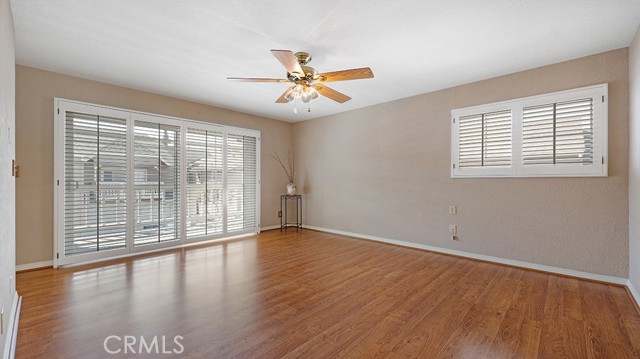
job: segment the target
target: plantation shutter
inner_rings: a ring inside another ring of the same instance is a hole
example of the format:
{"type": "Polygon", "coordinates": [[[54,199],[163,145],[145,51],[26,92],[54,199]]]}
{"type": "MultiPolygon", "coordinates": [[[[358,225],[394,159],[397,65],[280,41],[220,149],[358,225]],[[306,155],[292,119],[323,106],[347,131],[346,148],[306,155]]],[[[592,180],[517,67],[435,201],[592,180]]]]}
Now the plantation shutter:
{"type": "Polygon", "coordinates": [[[589,165],[593,164],[594,148],[593,97],[583,99],[525,107],[523,111],[523,129],[522,160],[524,166],[539,165],[574,164],[580,164],[589,165]]]}
{"type": "Polygon", "coordinates": [[[512,161],[512,117],[511,110],[503,110],[494,112],[482,113],[463,116],[459,117],[458,148],[458,162],[459,168],[487,167],[511,166],[512,161]]]}
{"type": "Polygon", "coordinates": [[[73,112],[65,112],[64,144],[64,255],[73,255],[124,248],[126,244],[126,180],[127,174],[126,127],[126,119],[73,112]]]}
{"type": "Polygon", "coordinates": [[[117,109],[56,98],[54,137],[54,251],[54,265],[63,265],[176,246],[189,243],[259,231],[260,198],[259,175],[260,132],[252,130],[117,109]]]}
{"type": "Polygon", "coordinates": [[[134,245],[141,245],[171,241],[180,239],[180,203],[179,196],[180,174],[180,127],[169,125],[140,121],[135,121],[134,132],[134,224],[134,245]]]}
{"type": "Polygon", "coordinates": [[[257,216],[258,208],[257,188],[258,184],[257,147],[258,143],[256,137],[233,134],[227,134],[227,166],[226,170],[227,186],[227,231],[231,232],[250,228],[254,228],[258,226],[258,220],[257,216]]]}
{"type": "Polygon", "coordinates": [[[451,173],[452,178],[495,177],[595,177],[607,176],[608,104],[608,84],[602,84],[495,103],[452,110],[451,173]]]}
{"type": "Polygon", "coordinates": [[[186,135],[187,196],[186,231],[187,237],[190,238],[223,233],[223,200],[224,196],[223,189],[224,170],[223,165],[223,136],[221,132],[189,128],[186,135]]]}

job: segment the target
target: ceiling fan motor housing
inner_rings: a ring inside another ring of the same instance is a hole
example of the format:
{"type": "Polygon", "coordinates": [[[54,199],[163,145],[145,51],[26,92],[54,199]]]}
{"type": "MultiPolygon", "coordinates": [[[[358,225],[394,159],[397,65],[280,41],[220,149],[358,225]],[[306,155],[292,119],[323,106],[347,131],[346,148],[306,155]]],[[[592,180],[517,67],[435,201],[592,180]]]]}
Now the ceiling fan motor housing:
{"type": "Polygon", "coordinates": [[[301,65],[305,65],[311,61],[313,59],[312,58],[310,54],[305,52],[297,52],[293,55],[297,58],[299,64],[301,65]]]}
{"type": "Polygon", "coordinates": [[[318,79],[317,72],[313,67],[303,65],[301,67],[304,73],[304,75],[302,75],[287,73],[287,77],[289,81],[297,83],[297,82],[301,81],[305,81],[310,82],[318,79]]]}
{"type": "Polygon", "coordinates": [[[303,74],[291,73],[287,73],[287,77],[291,82],[298,83],[302,81],[308,83],[317,79],[317,72],[314,68],[310,66],[306,66],[312,59],[311,54],[304,52],[298,52],[294,54],[303,72],[303,74]]]}

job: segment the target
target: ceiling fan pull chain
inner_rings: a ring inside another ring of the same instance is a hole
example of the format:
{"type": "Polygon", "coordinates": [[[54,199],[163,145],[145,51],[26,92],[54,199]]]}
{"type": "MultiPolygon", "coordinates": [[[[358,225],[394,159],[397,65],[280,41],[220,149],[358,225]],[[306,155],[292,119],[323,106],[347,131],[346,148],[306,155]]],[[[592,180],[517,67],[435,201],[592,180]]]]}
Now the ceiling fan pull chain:
{"type": "Polygon", "coordinates": [[[311,112],[310,105],[311,107],[311,102],[309,102],[308,105],[308,112],[311,112]]]}

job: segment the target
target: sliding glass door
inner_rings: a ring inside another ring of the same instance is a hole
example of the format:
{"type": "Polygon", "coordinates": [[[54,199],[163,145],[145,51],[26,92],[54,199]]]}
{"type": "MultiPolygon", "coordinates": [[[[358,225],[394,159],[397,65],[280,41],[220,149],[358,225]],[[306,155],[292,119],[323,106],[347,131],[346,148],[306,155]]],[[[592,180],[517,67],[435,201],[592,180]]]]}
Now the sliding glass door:
{"type": "Polygon", "coordinates": [[[134,121],[134,223],[134,246],[180,240],[180,147],[180,127],[149,122],[139,121],[134,121]]]}
{"type": "Polygon", "coordinates": [[[259,132],[110,108],[66,100],[56,99],[55,152],[55,263],[59,265],[87,261],[239,234],[259,231],[259,132]]]}
{"type": "Polygon", "coordinates": [[[227,140],[227,166],[226,170],[227,182],[227,229],[231,231],[255,227],[257,223],[256,210],[257,202],[256,187],[248,184],[255,183],[258,175],[257,171],[256,138],[251,136],[246,136],[234,134],[229,134],[227,140]]]}
{"type": "Polygon", "coordinates": [[[222,132],[203,129],[188,128],[186,136],[187,196],[186,227],[187,238],[195,238],[223,233],[224,229],[223,223],[224,213],[224,136],[222,132]]]}
{"type": "MultiPolygon", "coordinates": [[[[62,185],[64,189],[63,205],[64,217],[63,225],[64,241],[62,245],[67,255],[81,255],[126,248],[126,179],[127,175],[126,122],[127,114],[111,112],[107,115],[69,111],[64,114],[64,141],[63,154],[65,162],[62,185]]],[[[58,188],[62,183],[57,181],[58,188]]]]}

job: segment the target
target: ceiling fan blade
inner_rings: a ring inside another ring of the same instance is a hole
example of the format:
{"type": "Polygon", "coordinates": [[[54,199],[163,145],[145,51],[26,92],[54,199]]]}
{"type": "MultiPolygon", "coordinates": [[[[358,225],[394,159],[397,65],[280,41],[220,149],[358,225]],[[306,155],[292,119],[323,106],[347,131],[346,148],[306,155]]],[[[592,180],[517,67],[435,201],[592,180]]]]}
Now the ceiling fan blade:
{"type": "Polygon", "coordinates": [[[276,101],[276,103],[287,103],[291,101],[285,98],[285,96],[289,90],[295,86],[296,85],[292,86],[283,92],[283,93],[276,101]]]}
{"type": "Polygon", "coordinates": [[[363,67],[365,68],[360,68],[345,70],[323,73],[319,74],[319,80],[323,82],[333,82],[340,81],[361,79],[372,78],[374,77],[372,70],[368,67],[363,67]]]}
{"type": "Polygon", "coordinates": [[[352,98],[348,96],[332,89],[326,86],[319,84],[312,85],[320,94],[321,95],[340,103],[343,103],[350,100],[352,98]]]}
{"type": "Polygon", "coordinates": [[[245,78],[233,77],[229,77],[226,79],[231,80],[245,82],[289,82],[289,80],[287,79],[283,79],[263,78],[245,78]]]}
{"type": "Polygon", "coordinates": [[[285,68],[288,73],[297,75],[304,76],[304,73],[292,51],[288,50],[271,50],[272,53],[285,68]]]}

